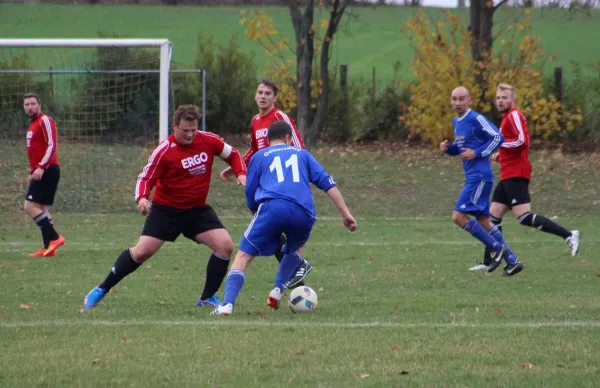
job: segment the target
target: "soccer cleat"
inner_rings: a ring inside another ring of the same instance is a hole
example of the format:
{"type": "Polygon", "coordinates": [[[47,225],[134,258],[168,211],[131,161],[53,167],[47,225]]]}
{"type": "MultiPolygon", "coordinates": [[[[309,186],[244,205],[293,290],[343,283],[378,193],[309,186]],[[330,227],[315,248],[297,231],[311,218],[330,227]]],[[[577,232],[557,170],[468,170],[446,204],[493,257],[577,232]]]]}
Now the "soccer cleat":
{"type": "Polygon", "coordinates": [[[520,272],[524,269],[524,265],[521,263],[517,261],[516,263],[512,264],[508,264],[504,269],[503,276],[511,276],[515,275],[520,272]]]}
{"type": "Polygon", "coordinates": [[[43,254],[44,257],[49,256],[57,250],[60,246],[64,245],[65,241],[64,237],[59,235],[58,239],[50,241],[48,247],[43,254]]]}
{"type": "Polygon", "coordinates": [[[571,254],[573,257],[577,256],[579,249],[579,244],[580,232],[576,230],[571,231],[572,235],[566,239],[567,243],[571,249],[571,254]]]}
{"type": "MultiPolygon", "coordinates": [[[[39,250],[33,253],[29,254],[30,257],[43,257],[46,250],[46,248],[40,248],[39,250]]],[[[57,256],[55,251],[50,254],[45,257],[48,257],[57,256]]]]}
{"type": "Polygon", "coordinates": [[[502,260],[508,261],[507,260],[507,259],[510,253],[506,245],[502,245],[501,250],[497,252],[491,252],[492,261],[488,267],[487,272],[492,272],[501,264],[502,260]]]}
{"type": "Polygon", "coordinates": [[[286,283],[285,283],[284,287],[288,289],[292,289],[301,285],[303,280],[312,270],[312,265],[305,260],[303,260],[299,267],[296,270],[294,274],[290,280],[286,283]]]}
{"type": "Polygon", "coordinates": [[[488,264],[487,266],[483,261],[470,268],[469,271],[487,271],[489,268],[488,264]]]}
{"type": "Polygon", "coordinates": [[[221,305],[221,302],[219,296],[215,294],[212,297],[202,300],[201,297],[198,299],[197,304],[198,307],[209,306],[215,308],[221,305]]]}
{"type": "Polygon", "coordinates": [[[268,297],[267,304],[267,306],[271,307],[273,310],[277,310],[279,307],[280,302],[283,296],[283,294],[279,287],[278,289],[276,286],[270,293],[268,297]]]}
{"type": "Polygon", "coordinates": [[[220,305],[212,312],[211,311],[211,316],[229,316],[232,314],[233,308],[233,304],[229,303],[228,304],[220,305]]]}
{"type": "Polygon", "coordinates": [[[94,307],[103,299],[106,294],[105,290],[99,287],[96,287],[90,291],[85,298],[83,304],[83,310],[88,310],[94,307]]]}

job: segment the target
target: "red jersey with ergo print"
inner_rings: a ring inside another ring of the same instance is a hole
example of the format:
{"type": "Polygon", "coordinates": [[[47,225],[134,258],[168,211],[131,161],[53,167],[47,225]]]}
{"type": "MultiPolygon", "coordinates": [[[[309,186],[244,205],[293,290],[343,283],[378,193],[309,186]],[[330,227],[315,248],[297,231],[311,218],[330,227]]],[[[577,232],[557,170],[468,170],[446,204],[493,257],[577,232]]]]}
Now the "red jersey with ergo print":
{"type": "Polygon", "coordinates": [[[530,144],[530,138],[525,117],[518,109],[512,108],[503,116],[500,127],[500,130],[505,140],[501,145],[499,151],[500,175],[500,180],[504,180],[517,177],[522,178],[531,179],[532,173],[532,167],[528,157],[528,153],[530,144]]]}

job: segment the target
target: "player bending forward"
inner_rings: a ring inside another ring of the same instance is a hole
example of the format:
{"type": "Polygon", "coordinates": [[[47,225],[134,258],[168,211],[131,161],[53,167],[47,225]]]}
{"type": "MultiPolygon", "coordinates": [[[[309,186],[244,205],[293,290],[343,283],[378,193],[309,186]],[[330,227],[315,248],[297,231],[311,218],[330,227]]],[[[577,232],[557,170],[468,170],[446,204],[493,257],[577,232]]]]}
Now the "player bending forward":
{"type": "Polygon", "coordinates": [[[98,286],[91,290],[84,300],[83,305],[84,310],[95,307],[114,286],[157,252],[166,241],[173,242],[181,234],[197,243],[206,245],[213,250],[208,262],[204,289],[197,303],[200,308],[205,305],[216,306],[221,302],[216,294],[226,274],[233,249],[232,239],[213,209],[206,204],[214,156],[219,156],[233,168],[239,185],[245,185],[246,177],[245,167],[237,150],[226,143],[217,135],[197,130],[200,117],[199,109],[192,105],[179,106],[174,115],[173,124],[173,134],[161,143],[151,154],[147,164],[138,178],[135,195],[139,212],[148,216],[137,244],[121,253],[105,280],[98,286]],[[148,198],[153,187],[155,187],[152,206],[148,198]]]}
{"type": "Polygon", "coordinates": [[[283,249],[284,255],[275,278],[273,289],[268,296],[267,305],[274,309],[278,308],[283,295],[284,286],[303,259],[297,251],[309,239],[316,216],[310,183],[325,191],[341,213],[344,225],[351,231],[355,231],[357,223],[347,207],[341,194],[332,178],[309,152],[300,148],[289,146],[293,133],[290,125],[282,121],[271,124],[268,131],[269,147],[258,152],[252,159],[249,166],[246,193],[247,205],[255,214],[244,234],[237,254],[226,279],[223,304],[213,311],[212,315],[228,316],[232,314],[234,305],[245,280],[246,269],[255,256],[271,256],[279,247],[280,234],[286,234],[287,241],[283,249]]]}
{"type": "MultiPolygon", "coordinates": [[[[292,119],[286,114],[275,107],[278,94],[278,87],[276,83],[271,80],[263,79],[258,85],[255,95],[255,99],[259,112],[251,121],[251,142],[250,147],[244,155],[242,159],[247,167],[253,155],[259,151],[269,146],[269,141],[267,135],[268,129],[270,125],[277,121],[284,121],[289,124],[292,130],[291,145],[300,148],[305,148],[302,139],[292,119]]],[[[286,285],[286,288],[294,288],[304,284],[303,280],[305,276],[312,271],[312,267],[307,260],[303,259],[290,280],[286,285]]],[[[282,235],[280,241],[280,247],[275,253],[275,257],[280,263],[283,258],[282,248],[285,243],[285,236],[282,235]]],[[[221,172],[221,179],[226,180],[234,173],[230,167],[221,172]]],[[[301,248],[299,253],[303,253],[303,248],[301,248]]]]}
{"type": "MultiPolygon", "coordinates": [[[[579,234],[577,230],[569,231],[546,217],[531,212],[531,199],[529,189],[529,184],[532,174],[532,168],[528,155],[530,140],[526,119],[522,112],[515,108],[516,102],[516,89],[510,85],[499,84],[496,95],[496,106],[499,112],[503,115],[500,130],[505,139],[498,152],[492,154],[491,159],[500,163],[500,180],[494,191],[490,210],[491,216],[491,221],[501,229],[501,221],[508,210],[512,210],[521,225],[534,228],[547,233],[553,234],[565,239],[570,248],[572,256],[576,256],[579,249],[579,234]]],[[[490,262],[489,253],[486,249],[483,262],[471,268],[471,270],[486,270],[490,262]]]]}
{"type": "Polygon", "coordinates": [[[454,223],[469,233],[484,244],[491,252],[492,260],[488,269],[488,273],[493,271],[501,264],[502,258],[508,263],[503,272],[504,276],[512,276],[520,272],[524,267],[505,242],[501,230],[490,221],[489,208],[489,197],[493,184],[494,176],[491,167],[489,157],[500,145],[503,141],[503,137],[494,126],[490,123],[480,114],[468,108],[471,100],[468,90],[462,86],[453,90],[451,97],[451,104],[457,115],[453,120],[455,139],[454,143],[450,144],[446,140],[440,144],[440,151],[453,155],[459,155],[463,161],[464,174],[466,179],[465,185],[458,198],[452,216],[454,223]]]}

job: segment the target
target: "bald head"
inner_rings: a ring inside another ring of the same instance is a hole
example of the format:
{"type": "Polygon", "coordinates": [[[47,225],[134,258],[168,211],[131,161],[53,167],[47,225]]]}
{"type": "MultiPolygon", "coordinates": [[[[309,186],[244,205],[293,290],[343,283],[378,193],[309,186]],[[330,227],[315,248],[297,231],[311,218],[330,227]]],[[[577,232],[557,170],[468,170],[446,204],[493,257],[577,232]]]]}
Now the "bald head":
{"type": "Polygon", "coordinates": [[[461,86],[459,86],[452,91],[452,96],[470,96],[469,92],[465,87],[461,86]]]}
{"type": "Polygon", "coordinates": [[[464,86],[459,86],[452,91],[451,98],[451,103],[452,107],[458,116],[461,117],[468,111],[471,100],[468,90],[464,86]]]}

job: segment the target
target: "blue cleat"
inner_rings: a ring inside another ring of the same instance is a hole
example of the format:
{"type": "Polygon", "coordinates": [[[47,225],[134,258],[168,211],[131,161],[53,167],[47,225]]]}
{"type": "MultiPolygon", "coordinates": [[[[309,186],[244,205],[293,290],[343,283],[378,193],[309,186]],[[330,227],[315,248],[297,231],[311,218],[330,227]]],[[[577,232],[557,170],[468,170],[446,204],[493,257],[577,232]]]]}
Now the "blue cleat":
{"type": "Polygon", "coordinates": [[[220,300],[219,296],[215,294],[211,297],[203,300],[202,301],[201,296],[198,300],[197,305],[198,307],[209,306],[215,308],[221,306],[222,302],[220,300]]]}
{"type": "Polygon", "coordinates": [[[90,291],[85,298],[83,304],[83,310],[88,310],[94,307],[103,299],[106,294],[105,290],[99,287],[96,287],[90,291]]]}

